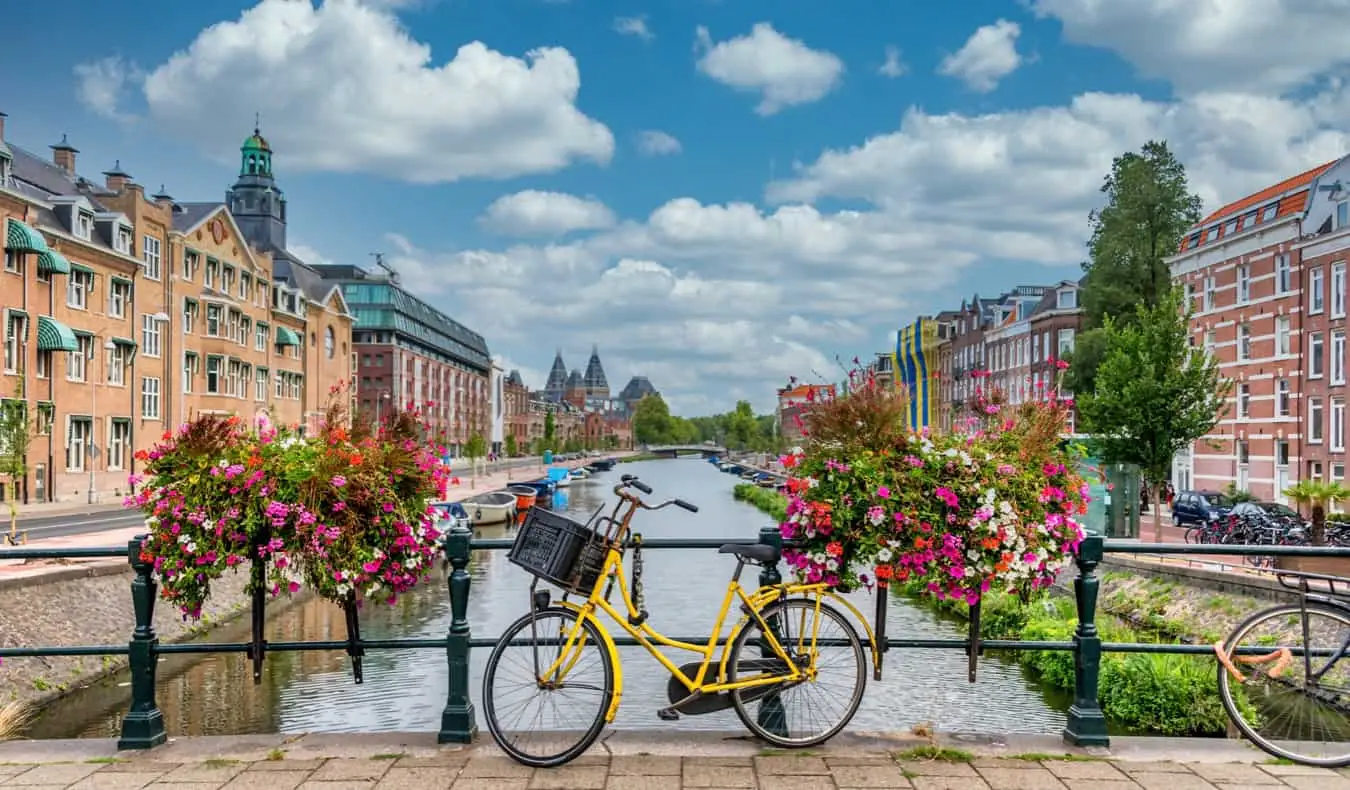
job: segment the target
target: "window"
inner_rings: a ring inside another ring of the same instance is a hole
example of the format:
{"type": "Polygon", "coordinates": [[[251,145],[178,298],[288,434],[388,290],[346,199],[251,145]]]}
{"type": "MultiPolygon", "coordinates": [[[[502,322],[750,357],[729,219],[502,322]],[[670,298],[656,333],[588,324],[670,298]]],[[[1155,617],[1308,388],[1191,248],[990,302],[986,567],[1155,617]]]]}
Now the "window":
{"type": "Polygon", "coordinates": [[[198,310],[196,303],[189,299],[185,299],[183,309],[183,334],[192,334],[196,314],[198,310]]]}
{"type": "Polygon", "coordinates": [[[1058,331],[1058,353],[1061,357],[1072,352],[1074,348],[1075,330],[1071,328],[1065,328],[1058,331]]]}
{"type": "Polygon", "coordinates": [[[51,375],[52,361],[52,352],[47,350],[39,350],[37,353],[36,376],[40,379],[49,379],[51,375]]]}
{"type": "Polygon", "coordinates": [[[88,361],[92,355],[93,339],[92,335],[82,334],[77,336],[77,350],[66,354],[67,365],[66,378],[72,381],[85,381],[88,361]]]}
{"type": "Polygon", "coordinates": [[[238,293],[239,299],[247,301],[251,291],[251,275],[246,272],[240,274],[240,279],[238,293]]]}
{"type": "Polygon", "coordinates": [[[1275,288],[1277,294],[1284,294],[1289,292],[1292,287],[1292,272],[1290,262],[1289,254],[1277,254],[1275,258],[1275,288]]]}
{"type": "Polygon", "coordinates": [[[209,289],[214,288],[219,272],[219,262],[208,258],[205,269],[204,286],[209,289]]]}
{"type": "Polygon", "coordinates": [[[146,357],[158,358],[161,353],[161,329],[160,322],[152,315],[143,315],[142,344],[143,350],[146,357]]]}
{"type": "Polygon", "coordinates": [[[277,399],[284,397],[283,373],[277,372],[274,377],[274,395],[277,399]]]}
{"type": "Polygon", "coordinates": [[[1322,443],[1324,436],[1323,413],[1322,398],[1308,398],[1308,442],[1313,443],[1322,443]]]}
{"type": "Polygon", "coordinates": [[[38,435],[50,435],[54,421],[54,415],[55,411],[54,404],[50,402],[39,402],[37,409],[37,417],[35,429],[38,435]]]}
{"type": "Polygon", "coordinates": [[[221,390],[221,368],[222,358],[214,356],[208,356],[206,367],[206,392],[212,394],[219,394],[221,390]]]}
{"type": "Polygon", "coordinates": [[[332,327],[327,327],[325,333],[325,352],[328,359],[333,359],[335,352],[335,333],[332,327]]]}
{"type": "Polygon", "coordinates": [[[80,472],[84,470],[85,459],[86,453],[93,451],[89,445],[92,432],[92,420],[88,417],[70,416],[67,425],[65,449],[65,463],[67,471],[80,472]]]}
{"type": "Polygon", "coordinates": [[[254,398],[258,401],[265,401],[267,394],[268,375],[269,371],[265,368],[258,368],[255,373],[256,376],[254,398]]]}
{"type": "Polygon", "coordinates": [[[237,360],[229,360],[226,367],[225,386],[225,395],[232,397],[242,397],[241,374],[241,363],[237,360]]]}
{"type": "Polygon", "coordinates": [[[113,418],[111,423],[107,448],[106,469],[111,470],[123,470],[130,451],[131,443],[131,424],[129,420],[118,418],[113,418]]]}
{"type": "Polygon", "coordinates": [[[67,305],[73,308],[83,310],[87,309],[87,300],[89,291],[92,290],[93,280],[92,273],[72,269],[67,278],[67,305]]]}
{"type": "Polygon", "coordinates": [[[265,351],[267,346],[269,331],[269,325],[260,321],[256,326],[255,337],[255,349],[259,351],[265,351]]]}
{"type": "Polygon", "coordinates": [[[1237,415],[1238,419],[1248,419],[1250,416],[1250,408],[1251,396],[1249,384],[1244,383],[1238,386],[1237,401],[1237,415]]]}
{"type": "Polygon", "coordinates": [[[193,280],[200,263],[200,259],[198,253],[191,251],[186,251],[184,254],[182,275],[182,279],[188,281],[193,280]]]}
{"type": "Polygon", "coordinates": [[[1057,307],[1060,309],[1075,309],[1077,306],[1077,294],[1076,290],[1068,289],[1057,292],[1057,307]]]}
{"type": "Polygon", "coordinates": [[[221,289],[222,293],[228,294],[232,293],[235,279],[235,271],[233,267],[226,265],[222,267],[221,289]]]}
{"type": "Polygon", "coordinates": [[[1203,301],[1203,310],[1207,312],[1214,309],[1215,287],[1216,289],[1214,277],[1210,276],[1204,279],[1203,301]]]}
{"type": "Polygon", "coordinates": [[[1275,319],[1275,351],[1277,355],[1288,355],[1291,353],[1290,324],[1290,316],[1277,316],[1275,319]]]}
{"type": "Polygon", "coordinates": [[[1314,314],[1323,312],[1324,304],[1323,271],[1318,267],[1310,270],[1309,275],[1309,301],[1310,307],[1309,312],[1314,314]]]}
{"type": "Polygon", "coordinates": [[[117,231],[114,246],[116,251],[125,255],[131,255],[132,238],[132,234],[130,230],[119,225],[117,231]]]}
{"type": "Polygon", "coordinates": [[[1211,330],[1204,333],[1203,347],[1207,355],[1212,357],[1213,355],[1217,340],[1216,339],[1216,332],[1211,330]]]}
{"type": "Polygon", "coordinates": [[[213,304],[208,304],[206,314],[206,325],[207,335],[211,337],[215,337],[219,336],[220,329],[221,307],[213,304]]]}
{"type": "Polygon", "coordinates": [[[1281,379],[1276,382],[1276,414],[1280,417],[1289,417],[1291,414],[1291,406],[1290,383],[1287,379],[1281,379]]]}
{"type": "Polygon", "coordinates": [[[77,236],[82,239],[87,240],[91,239],[92,234],[93,220],[93,215],[82,211],[77,214],[74,231],[77,236]]]}
{"type": "Polygon", "coordinates": [[[1346,312],[1346,263],[1342,261],[1331,264],[1331,291],[1330,298],[1331,304],[1331,318],[1344,317],[1346,312]]]}
{"type": "Polygon", "coordinates": [[[1336,330],[1331,332],[1330,365],[1331,371],[1330,384],[1345,384],[1345,361],[1346,339],[1344,330],[1336,330]]]}
{"type": "Polygon", "coordinates": [[[198,361],[196,354],[189,352],[184,352],[182,373],[183,391],[184,394],[191,394],[193,390],[193,379],[197,371],[198,361]]]}
{"type": "Polygon", "coordinates": [[[1237,326],[1238,361],[1246,361],[1251,359],[1251,335],[1250,326],[1244,323],[1237,326]]]}
{"type": "Polygon", "coordinates": [[[1350,201],[1341,201],[1336,206],[1336,225],[1337,229],[1343,228],[1350,225],[1350,201]]]}
{"type": "Polygon", "coordinates": [[[1232,219],[1225,223],[1224,228],[1224,236],[1226,237],[1231,235],[1237,231],[1238,227],[1238,219],[1232,219]]]}
{"type": "Polygon", "coordinates": [[[1264,223],[1275,219],[1278,212],[1279,204],[1278,202],[1276,203],[1272,203],[1264,207],[1262,211],[1261,219],[1264,223]]]}
{"type": "Polygon", "coordinates": [[[1344,400],[1340,398],[1331,398],[1329,406],[1329,414],[1330,430],[1329,449],[1334,452],[1344,450],[1345,408],[1344,400]]]}
{"type": "Polygon", "coordinates": [[[4,252],[4,271],[11,273],[20,273],[20,258],[19,254],[13,251],[6,249],[4,252]]]}
{"type": "Polygon", "coordinates": [[[161,280],[162,274],[161,241],[157,238],[146,234],[143,238],[143,258],[146,277],[151,280],[161,280]]]}
{"type": "Polygon", "coordinates": [[[1321,333],[1313,333],[1309,339],[1309,378],[1320,378],[1323,374],[1323,365],[1324,361],[1323,354],[1323,339],[1321,333]]]}
{"type": "Polygon", "coordinates": [[[6,321],[4,355],[4,372],[9,373],[16,373],[23,365],[22,353],[25,346],[27,325],[27,317],[21,314],[9,313],[6,321]]]}
{"type": "Polygon", "coordinates": [[[141,388],[141,401],[142,417],[146,419],[160,419],[160,386],[161,382],[158,377],[143,377],[141,388]]]}
{"type": "Polygon", "coordinates": [[[130,284],[117,280],[111,280],[109,284],[108,316],[112,318],[125,318],[126,308],[131,298],[131,288],[130,284]]]}
{"type": "Polygon", "coordinates": [[[109,353],[106,377],[107,383],[119,386],[125,386],[125,368],[128,360],[127,347],[121,344],[115,344],[109,353]]]}
{"type": "Polygon", "coordinates": [[[1246,264],[1237,265],[1238,303],[1244,303],[1250,301],[1250,266],[1246,264]]]}

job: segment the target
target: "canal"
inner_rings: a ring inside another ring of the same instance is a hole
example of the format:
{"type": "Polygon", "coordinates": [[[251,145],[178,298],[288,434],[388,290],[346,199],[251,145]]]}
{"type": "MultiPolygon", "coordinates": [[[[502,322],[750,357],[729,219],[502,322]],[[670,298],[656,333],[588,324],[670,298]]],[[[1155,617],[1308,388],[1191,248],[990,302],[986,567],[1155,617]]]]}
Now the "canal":
{"type": "MultiPolygon", "coordinates": [[[[364,684],[354,685],[345,653],[307,652],[268,654],[262,684],[254,686],[250,663],[241,654],[166,658],[161,664],[158,699],[170,736],[282,732],[425,731],[438,729],[448,687],[444,650],[371,651],[364,659],[364,684]]],[[[871,683],[851,729],[855,731],[903,730],[929,721],[943,731],[1053,733],[1063,727],[1066,701],[1043,693],[1016,663],[989,654],[981,660],[978,683],[966,682],[964,653],[950,650],[892,650],[887,654],[883,681],[871,683]]],[[[645,537],[726,538],[754,536],[767,519],[755,509],[731,498],[736,479],[699,459],[628,463],[571,486],[555,505],[582,520],[612,496],[611,488],[620,472],[637,474],[662,497],[681,497],[701,506],[697,515],[673,508],[639,515],[633,524],[645,537]]],[[[703,635],[711,626],[735,562],[706,550],[649,550],[645,555],[644,581],[651,625],[671,636],[703,635]]],[[[469,617],[475,638],[496,636],[527,609],[529,577],[498,552],[475,551],[470,568],[473,580],[469,617]]],[[[116,735],[128,703],[128,678],[122,673],[50,705],[33,727],[31,737],[102,737],[116,735]]],[[[625,693],[615,728],[741,729],[732,711],[685,718],[675,725],[660,721],[654,712],[665,705],[665,671],[640,648],[623,649],[625,693]]],[[[369,607],[362,612],[362,635],[367,638],[444,637],[451,618],[444,576],[440,574],[392,607],[369,607]]],[[[269,640],[344,639],[342,612],[323,600],[310,599],[287,608],[269,620],[269,640]]],[[[892,595],[888,617],[892,637],[964,638],[964,629],[892,595]]],[[[471,651],[472,686],[478,708],[482,669],[488,650],[471,651]]],[[[247,640],[246,623],[221,628],[209,637],[212,641],[247,640]]],[[[872,594],[862,591],[852,597],[861,612],[873,612],[872,594]]],[[[508,537],[507,529],[481,529],[479,537],[508,537]]],[[[755,582],[749,568],[743,581],[755,582]]]]}

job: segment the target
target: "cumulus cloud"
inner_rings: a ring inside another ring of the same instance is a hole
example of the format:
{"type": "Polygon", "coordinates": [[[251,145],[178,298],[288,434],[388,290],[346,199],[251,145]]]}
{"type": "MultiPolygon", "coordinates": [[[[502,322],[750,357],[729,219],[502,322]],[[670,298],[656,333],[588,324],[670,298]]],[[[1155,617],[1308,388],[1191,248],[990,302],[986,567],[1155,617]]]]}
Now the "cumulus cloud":
{"type": "Polygon", "coordinates": [[[943,60],[937,69],[940,74],[962,80],[973,90],[980,92],[990,92],[996,88],[1000,80],[1015,71],[1023,61],[1016,49],[1016,42],[1021,32],[1018,24],[1001,19],[994,23],[978,28],[960,49],[943,60]]]}
{"type": "Polygon", "coordinates": [[[94,61],[76,65],[74,69],[77,99],[89,109],[99,115],[116,120],[130,119],[130,115],[121,109],[121,105],[127,94],[145,77],[136,65],[119,56],[110,56],[94,61]]]}
{"type": "Polygon", "coordinates": [[[803,41],[786,37],[766,22],[753,25],[749,34],[715,43],[708,29],[700,25],[696,31],[697,48],[701,53],[696,66],[706,76],[740,91],[760,93],[761,99],[755,110],[762,115],[772,115],[788,107],[816,102],[838,87],[845,69],[843,61],[831,52],[811,49],[803,41]]]}
{"type": "Polygon", "coordinates": [[[682,150],[682,146],[679,140],[666,132],[658,130],[646,130],[639,132],[637,138],[638,151],[647,156],[658,156],[679,154],[682,150]]]}
{"type": "Polygon", "coordinates": [[[878,73],[886,77],[893,78],[897,78],[907,73],[908,69],[901,59],[901,54],[899,48],[893,45],[888,45],[885,49],[885,55],[883,63],[878,69],[878,73]]]}
{"type": "Polygon", "coordinates": [[[615,219],[611,210],[599,201],[564,193],[526,190],[498,198],[489,206],[479,220],[484,227],[501,234],[520,236],[559,236],[573,231],[603,229],[614,224],[615,219]]]}
{"type": "MultiPolygon", "coordinates": [[[[614,137],[605,125],[585,115],[576,105],[581,79],[577,62],[565,48],[541,47],[520,58],[504,55],[479,42],[464,44],[449,61],[437,62],[430,46],[412,38],[388,8],[345,0],[322,3],[263,0],[234,19],[205,28],[189,46],[147,71],[142,88],[150,119],[159,127],[214,152],[231,150],[238,142],[239,124],[227,122],[261,113],[270,140],[288,152],[288,167],[343,172],[363,172],[429,183],[552,172],[581,160],[607,164],[614,151],[614,137]]],[[[108,111],[117,111],[107,92],[88,91],[108,111]]]]}
{"type": "Polygon", "coordinates": [[[649,28],[644,14],[630,17],[617,17],[614,22],[614,30],[622,35],[635,37],[645,41],[651,41],[655,37],[649,28]]]}

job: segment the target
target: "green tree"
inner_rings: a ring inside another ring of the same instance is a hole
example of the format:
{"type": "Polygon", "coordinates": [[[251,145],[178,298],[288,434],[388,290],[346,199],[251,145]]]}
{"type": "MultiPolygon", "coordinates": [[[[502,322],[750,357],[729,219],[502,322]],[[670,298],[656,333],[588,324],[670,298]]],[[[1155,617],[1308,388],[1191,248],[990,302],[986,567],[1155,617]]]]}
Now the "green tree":
{"type": "MultiPolygon", "coordinates": [[[[1161,484],[1169,478],[1173,458],[1177,451],[1208,434],[1222,416],[1231,382],[1220,378],[1217,361],[1189,342],[1190,309],[1183,309],[1181,290],[1173,288],[1155,306],[1138,305],[1132,322],[1119,322],[1108,315],[1103,325],[1105,352],[1096,376],[1096,390],[1080,397],[1079,408],[1085,428],[1090,432],[1103,460],[1109,463],[1131,463],[1139,465],[1154,502],[1160,501],[1161,484]]],[[[1154,541],[1162,540],[1160,509],[1154,508],[1154,541]]]]}
{"type": "Polygon", "coordinates": [[[21,541],[17,528],[18,506],[22,486],[27,476],[27,457],[34,433],[34,428],[27,403],[24,397],[22,371],[20,373],[14,399],[0,399],[0,485],[4,485],[10,520],[8,539],[12,545],[21,541]]]}
{"type": "Polygon", "coordinates": [[[565,440],[563,447],[563,452],[570,453],[579,452],[583,447],[582,442],[575,437],[565,440]]]}
{"type": "Polygon", "coordinates": [[[474,433],[464,445],[463,454],[470,460],[471,472],[471,487],[473,483],[473,479],[478,472],[480,461],[488,454],[488,443],[481,433],[474,433]]]}
{"type": "Polygon", "coordinates": [[[733,410],[728,413],[726,423],[726,443],[729,448],[740,450],[755,449],[759,436],[759,426],[750,403],[745,400],[739,400],[733,410]]]}
{"type": "Polygon", "coordinates": [[[651,394],[641,399],[635,408],[632,420],[632,428],[635,439],[641,444],[663,444],[671,441],[672,419],[668,406],[659,394],[651,394]]]}
{"type": "Polygon", "coordinates": [[[1076,345],[1068,386],[1077,393],[1091,393],[1099,366],[1104,358],[1104,344],[1101,334],[1108,318],[1123,326],[1135,320],[1137,306],[1153,308],[1165,300],[1172,288],[1170,273],[1164,259],[1176,253],[1184,233],[1200,219],[1201,201],[1190,189],[1185,169],[1164,141],[1148,141],[1139,152],[1128,152],[1115,158],[1101,188],[1107,204],[1090,214],[1092,230],[1081,298],[1085,332],[1076,345]]]}
{"type": "Polygon", "coordinates": [[[554,412],[550,410],[546,414],[544,422],[544,442],[550,445],[555,441],[556,423],[554,412]]]}
{"type": "Polygon", "coordinates": [[[1326,545],[1326,534],[1325,530],[1326,512],[1330,502],[1350,499],[1350,489],[1338,482],[1328,482],[1320,480],[1304,480],[1286,489],[1283,493],[1293,499],[1302,507],[1307,506],[1310,511],[1311,528],[1309,538],[1313,545],[1326,545]]]}
{"type": "Polygon", "coordinates": [[[514,433],[506,435],[504,442],[504,448],[505,454],[509,457],[513,457],[517,455],[518,451],[518,444],[514,433]]]}

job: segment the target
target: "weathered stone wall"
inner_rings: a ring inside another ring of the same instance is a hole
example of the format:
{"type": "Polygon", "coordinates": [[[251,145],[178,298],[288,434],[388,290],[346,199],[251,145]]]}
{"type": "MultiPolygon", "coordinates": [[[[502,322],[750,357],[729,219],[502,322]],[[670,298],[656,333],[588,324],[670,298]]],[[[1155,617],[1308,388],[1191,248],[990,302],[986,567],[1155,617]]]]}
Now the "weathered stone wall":
{"type": "MultiPolygon", "coordinates": [[[[24,647],[87,645],[127,645],[135,623],[130,588],[133,572],[123,563],[71,567],[36,577],[0,580],[0,647],[24,647]]],[[[6,658],[0,666],[0,701],[23,699],[41,703],[68,693],[126,665],[125,655],[35,658],[6,658]]],[[[248,611],[248,599],[244,592],[248,579],[247,566],[241,573],[224,575],[215,585],[200,622],[186,621],[175,607],[156,600],[155,627],[162,641],[184,641],[227,622],[248,611]]]]}

